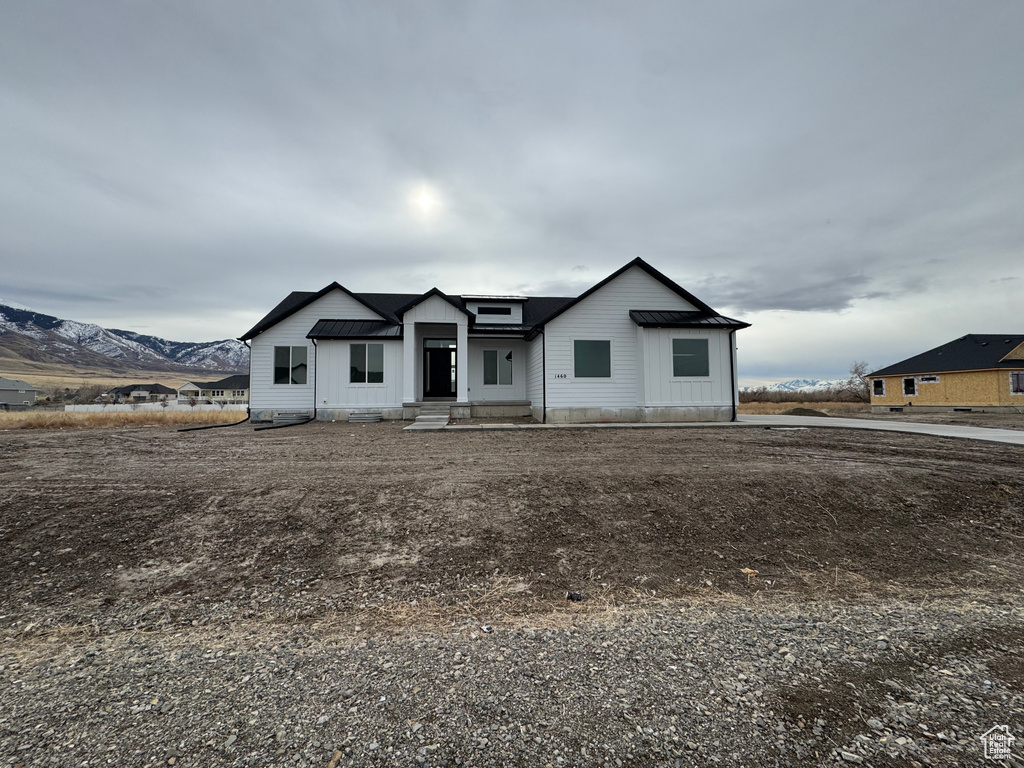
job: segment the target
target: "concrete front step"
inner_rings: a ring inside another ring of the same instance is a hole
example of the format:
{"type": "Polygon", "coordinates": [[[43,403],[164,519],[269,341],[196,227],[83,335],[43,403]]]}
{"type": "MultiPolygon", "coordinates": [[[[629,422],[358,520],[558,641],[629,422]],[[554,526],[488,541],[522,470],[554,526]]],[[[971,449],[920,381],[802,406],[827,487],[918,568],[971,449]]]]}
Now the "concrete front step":
{"type": "Polygon", "coordinates": [[[415,422],[405,427],[404,426],[403,431],[437,431],[447,429],[447,422],[415,422]]]}

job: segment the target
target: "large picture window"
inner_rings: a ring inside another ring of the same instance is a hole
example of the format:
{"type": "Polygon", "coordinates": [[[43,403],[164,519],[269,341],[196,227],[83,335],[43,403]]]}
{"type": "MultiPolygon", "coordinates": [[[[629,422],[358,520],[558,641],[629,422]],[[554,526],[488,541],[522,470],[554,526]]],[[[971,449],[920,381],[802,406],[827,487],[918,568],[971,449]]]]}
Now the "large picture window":
{"type": "Polygon", "coordinates": [[[307,348],[303,346],[275,346],[274,351],[274,384],[282,384],[305,385],[307,381],[307,348]]]}
{"type": "Polygon", "coordinates": [[[1010,376],[1011,394],[1018,395],[1024,395],[1024,372],[1011,372],[1010,376]]]}
{"type": "Polygon", "coordinates": [[[611,340],[574,340],[573,356],[574,374],[575,378],[611,378],[611,340]]]}
{"type": "Polygon", "coordinates": [[[674,338],[672,342],[673,377],[709,377],[708,339],[690,339],[674,338]]]}
{"type": "Polygon", "coordinates": [[[483,355],[483,382],[485,386],[495,385],[500,386],[510,386],[512,382],[512,352],[508,350],[484,350],[483,355]]]}
{"type": "Polygon", "coordinates": [[[350,347],[350,383],[384,383],[384,343],[352,343],[350,347]]]}

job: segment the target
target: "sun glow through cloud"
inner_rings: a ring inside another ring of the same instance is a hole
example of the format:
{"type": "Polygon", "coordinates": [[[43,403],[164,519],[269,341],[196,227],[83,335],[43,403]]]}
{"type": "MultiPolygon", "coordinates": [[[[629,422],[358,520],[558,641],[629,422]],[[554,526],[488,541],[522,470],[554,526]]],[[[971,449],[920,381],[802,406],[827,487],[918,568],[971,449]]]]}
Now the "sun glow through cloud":
{"type": "Polygon", "coordinates": [[[428,183],[420,183],[413,188],[408,197],[408,204],[414,216],[421,221],[430,221],[435,219],[440,215],[442,208],[442,200],[438,191],[428,183]]]}

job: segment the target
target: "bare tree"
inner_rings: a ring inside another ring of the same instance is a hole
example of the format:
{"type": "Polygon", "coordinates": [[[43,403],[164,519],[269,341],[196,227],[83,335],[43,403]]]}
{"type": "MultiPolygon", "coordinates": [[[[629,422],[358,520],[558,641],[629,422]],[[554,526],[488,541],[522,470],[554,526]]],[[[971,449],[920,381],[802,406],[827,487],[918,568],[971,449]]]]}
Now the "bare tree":
{"type": "Polygon", "coordinates": [[[870,382],[868,377],[868,373],[870,369],[867,361],[858,361],[856,360],[851,363],[849,371],[849,377],[841,391],[848,394],[854,399],[861,402],[870,402],[870,382]]]}

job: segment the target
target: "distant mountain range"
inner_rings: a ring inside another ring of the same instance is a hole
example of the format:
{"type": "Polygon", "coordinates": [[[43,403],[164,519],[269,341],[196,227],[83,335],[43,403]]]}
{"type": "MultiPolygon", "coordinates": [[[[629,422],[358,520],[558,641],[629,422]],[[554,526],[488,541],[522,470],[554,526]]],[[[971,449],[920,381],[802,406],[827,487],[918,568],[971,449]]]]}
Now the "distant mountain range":
{"type": "Polygon", "coordinates": [[[841,379],[820,380],[816,379],[796,379],[763,386],[748,386],[740,387],[740,391],[744,392],[764,389],[769,392],[813,392],[838,389],[846,386],[849,380],[845,378],[841,379]]]}
{"type": "Polygon", "coordinates": [[[103,328],[97,325],[58,318],[0,301],[0,356],[45,364],[106,368],[118,373],[135,370],[181,372],[239,373],[248,371],[249,350],[242,342],[232,339],[201,343],[177,342],[124,330],[103,328]]]}

